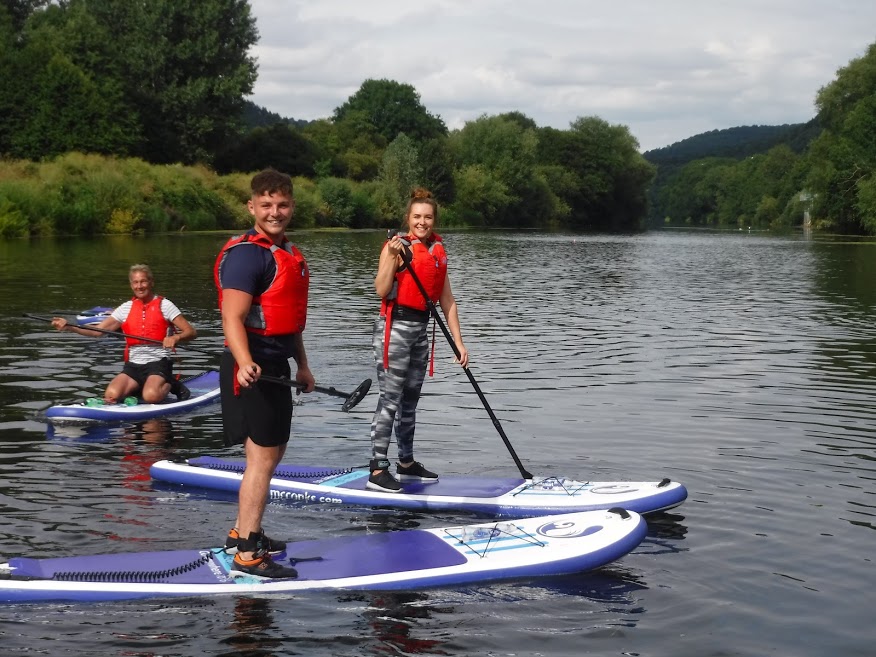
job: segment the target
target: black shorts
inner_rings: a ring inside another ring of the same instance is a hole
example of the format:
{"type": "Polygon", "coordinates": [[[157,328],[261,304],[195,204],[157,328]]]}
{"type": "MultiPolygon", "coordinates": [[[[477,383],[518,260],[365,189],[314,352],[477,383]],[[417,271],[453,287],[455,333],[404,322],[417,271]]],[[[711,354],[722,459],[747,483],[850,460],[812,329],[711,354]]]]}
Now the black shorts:
{"type": "Polygon", "coordinates": [[[172,374],[172,364],[170,359],[166,358],[144,364],[136,364],[129,362],[125,362],[122,373],[128,376],[136,382],[141,390],[149,376],[156,375],[162,376],[167,383],[172,383],[173,379],[172,374]]]}
{"type": "MultiPolygon", "coordinates": [[[[293,408],[292,389],[287,386],[260,381],[247,388],[240,387],[238,396],[234,394],[235,374],[235,360],[227,348],[221,357],[220,376],[220,393],[225,445],[243,444],[248,437],[256,444],[265,447],[274,447],[284,445],[289,441],[293,408]]],[[[291,378],[290,362],[283,359],[278,361],[257,362],[262,369],[262,373],[270,376],[291,378]]]]}

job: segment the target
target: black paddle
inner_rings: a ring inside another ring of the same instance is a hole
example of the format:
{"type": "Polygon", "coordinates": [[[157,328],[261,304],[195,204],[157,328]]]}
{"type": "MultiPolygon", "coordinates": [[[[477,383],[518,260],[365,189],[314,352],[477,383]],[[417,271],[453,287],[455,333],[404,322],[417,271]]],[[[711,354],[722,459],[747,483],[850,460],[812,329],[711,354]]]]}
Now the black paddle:
{"type": "MultiPolygon", "coordinates": [[[[428,293],[411,265],[412,255],[406,246],[402,249],[402,257],[414,282],[422,295],[431,314],[440,328],[458,360],[462,356],[455,343],[452,336],[440,316],[436,307],[429,297],[428,293]]],[[[519,470],[523,478],[529,480],[533,479],[533,475],[525,469],[499,422],[469,368],[465,366],[464,370],[471,384],[483,405],[519,470]]],[[[386,238],[391,239],[398,231],[390,229],[386,238]]]]}
{"type": "MultiPolygon", "coordinates": [[[[344,397],[345,401],[342,406],[342,410],[348,411],[358,404],[365,396],[369,390],[372,383],[371,379],[366,379],[351,393],[345,393],[337,390],[333,387],[314,386],[314,391],[333,396],[344,397]]],[[[132,335],[117,331],[113,331],[91,327],[90,325],[80,326],[69,324],[74,327],[118,337],[128,338],[156,344],[164,344],[161,340],[132,335]]],[[[306,386],[298,382],[285,378],[262,375],[260,379],[273,383],[301,389],[306,386]]],[[[187,345],[177,345],[181,348],[209,355],[216,356],[215,352],[197,348],[187,345]]],[[[35,320],[51,322],[52,318],[25,313],[22,315],[35,320]]]]}
{"type": "MultiPolygon", "coordinates": [[[[315,386],[314,390],[321,393],[346,398],[341,408],[344,412],[348,411],[358,404],[365,396],[369,390],[372,383],[372,379],[366,379],[351,393],[345,393],[337,390],[333,387],[327,387],[315,386]]],[[[258,380],[298,388],[304,387],[301,383],[284,377],[276,377],[268,375],[261,375],[258,380]]]]}
{"type": "MultiPolygon", "coordinates": [[[[67,323],[71,327],[119,337],[132,339],[161,345],[164,341],[145,337],[127,334],[119,331],[112,331],[98,328],[87,325],[80,326],[75,324],[67,323]]],[[[180,344],[179,347],[189,350],[209,355],[215,355],[214,352],[187,345],[180,344]]],[[[24,312],[23,316],[40,321],[52,322],[52,318],[25,313],[24,312]]]]}

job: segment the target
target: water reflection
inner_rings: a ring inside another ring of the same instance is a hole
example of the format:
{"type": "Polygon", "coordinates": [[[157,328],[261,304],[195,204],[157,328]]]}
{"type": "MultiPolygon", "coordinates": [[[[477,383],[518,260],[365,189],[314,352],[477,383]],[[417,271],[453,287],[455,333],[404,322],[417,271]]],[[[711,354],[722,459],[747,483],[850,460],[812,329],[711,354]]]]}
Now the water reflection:
{"type": "Polygon", "coordinates": [[[684,524],[685,516],[675,510],[648,514],[646,517],[648,528],[647,537],[662,540],[684,540],[688,532],[688,526],[684,524]]]}
{"type": "Polygon", "coordinates": [[[142,444],[169,449],[173,446],[175,435],[174,424],[167,418],[152,418],[140,422],[119,424],[101,423],[82,424],[70,423],[48,423],[46,429],[47,438],[51,440],[64,440],[74,442],[107,442],[115,440],[126,441],[130,446],[142,444]]]}
{"type": "Polygon", "coordinates": [[[230,646],[233,650],[217,653],[222,657],[274,657],[284,653],[275,652],[282,647],[283,641],[272,635],[272,631],[276,629],[273,611],[269,599],[253,597],[235,597],[233,609],[233,618],[229,626],[230,634],[221,640],[221,644],[230,646]]]}
{"type": "Polygon", "coordinates": [[[151,491],[151,477],[148,469],[155,461],[169,459],[174,456],[175,437],[173,423],[166,418],[155,418],[124,427],[123,444],[123,454],[121,460],[121,465],[124,472],[123,483],[125,487],[143,491],[151,491]]]}
{"type": "Polygon", "coordinates": [[[442,648],[444,641],[430,637],[424,621],[433,620],[435,615],[446,616],[455,612],[454,606],[439,607],[429,604],[429,594],[420,592],[378,592],[365,594],[362,599],[367,605],[361,616],[368,627],[368,632],[383,648],[377,652],[395,654],[447,654],[442,648]]]}

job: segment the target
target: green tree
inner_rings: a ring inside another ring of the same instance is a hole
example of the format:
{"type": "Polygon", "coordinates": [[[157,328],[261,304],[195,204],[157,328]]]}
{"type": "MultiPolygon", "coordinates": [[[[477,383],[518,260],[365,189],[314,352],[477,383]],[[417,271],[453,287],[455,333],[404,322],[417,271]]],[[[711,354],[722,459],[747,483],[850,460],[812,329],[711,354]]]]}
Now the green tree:
{"type": "Polygon", "coordinates": [[[401,217],[404,213],[410,192],[415,186],[423,184],[422,176],[423,172],[420,162],[420,156],[417,148],[412,139],[402,133],[385,150],[380,167],[379,179],[386,192],[386,202],[380,209],[383,216],[390,217],[401,217]]]}
{"type": "Polygon", "coordinates": [[[18,124],[21,119],[20,109],[22,98],[26,96],[27,89],[23,89],[17,78],[17,72],[19,68],[20,55],[16,45],[17,31],[13,26],[13,19],[6,7],[0,3],[0,118],[0,156],[9,153],[11,145],[11,138],[17,132],[18,124]]]}
{"type": "Polygon", "coordinates": [[[419,95],[413,86],[385,79],[378,80],[368,79],[361,86],[344,104],[334,110],[333,117],[336,122],[343,121],[350,112],[362,112],[367,119],[388,144],[401,133],[405,133],[417,142],[432,139],[447,134],[446,127],[441,119],[429,113],[421,103],[419,95]]]}
{"type": "Polygon", "coordinates": [[[544,208],[534,208],[529,205],[527,195],[532,193],[536,177],[536,159],[537,137],[534,130],[522,127],[519,122],[506,118],[484,115],[474,121],[470,121],[460,130],[451,135],[451,142],[463,175],[457,177],[457,203],[466,210],[460,216],[480,213],[484,224],[514,227],[533,225],[544,219],[541,215],[544,208]],[[495,193],[496,197],[487,199],[483,194],[495,193]],[[467,194],[475,194],[468,199],[467,194]],[[486,178],[481,177],[488,172],[486,178]]]}
{"type": "Polygon", "coordinates": [[[0,13],[6,13],[10,21],[11,26],[15,32],[20,32],[28,19],[35,11],[48,5],[51,0],[4,0],[0,5],[0,13]]]}
{"type": "Polygon", "coordinates": [[[419,145],[420,163],[422,170],[423,185],[430,190],[442,205],[452,204],[456,198],[456,192],[454,178],[454,171],[456,167],[456,162],[448,138],[440,137],[423,142],[419,145]]]}
{"type": "Polygon", "coordinates": [[[378,175],[380,164],[387,141],[372,123],[368,114],[361,110],[354,110],[346,113],[343,118],[337,119],[334,124],[337,147],[335,159],[340,168],[342,175],[356,181],[371,180],[378,175]]]}
{"type": "Polygon", "coordinates": [[[118,120],[112,98],[101,93],[101,88],[64,55],[55,54],[35,81],[35,93],[27,99],[27,120],[12,138],[12,152],[24,157],[35,158],[55,155],[70,151],[85,151],[109,154],[124,154],[134,139],[133,126],[125,125],[118,120]]]}
{"type": "Polygon", "coordinates": [[[352,181],[328,177],[320,180],[317,185],[322,202],[319,208],[317,224],[323,226],[354,228],[361,228],[373,225],[375,207],[371,200],[352,181]]]}
{"type": "Polygon", "coordinates": [[[304,136],[301,131],[284,123],[276,123],[270,126],[255,128],[220,151],[215,157],[214,168],[221,173],[257,171],[271,166],[294,177],[298,176],[315,177],[315,164],[320,158],[316,145],[304,136]]]}
{"type": "Polygon", "coordinates": [[[872,205],[868,200],[876,165],[876,91],[876,44],[871,44],[864,56],[853,60],[838,72],[836,79],[818,92],[816,99],[819,120],[824,130],[810,148],[811,170],[807,180],[807,187],[814,195],[814,213],[822,225],[849,232],[873,232],[876,216],[871,215],[872,205]]]}
{"type": "Polygon", "coordinates": [[[673,224],[703,226],[718,224],[718,200],[725,183],[725,177],[736,161],[724,158],[707,158],[690,162],[677,171],[661,189],[660,205],[673,224]]]}
{"type": "Polygon", "coordinates": [[[583,219],[586,227],[617,230],[628,230],[642,227],[647,213],[647,188],[657,170],[640,155],[638,142],[624,125],[611,125],[598,117],[578,117],[571,125],[572,148],[566,154],[572,156],[574,164],[566,164],[582,181],[583,194],[576,203],[571,204],[573,217],[583,219]]]}
{"type": "Polygon", "coordinates": [[[317,178],[343,175],[343,165],[339,157],[341,149],[337,128],[333,122],[327,119],[321,119],[312,122],[302,129],[302,134],[311,144],[318,157],[314,165],[315,174],[317,178]]]}
{"type": "MultiPolygon", "coordinates": [[[[120,83],[127,97],[140,109],[142,138],[134,153],[152,162],[205,162],[238,131],[245,96],[251,94],[256,75],[256,64],[249,51],[259,37],[247,0],[151,0],[147,2],[125,2],[118,0],[69,0],[65,6],[69,16],[84,10],[112,36],[106,40],[112,46],[110,54],[119,71],[120,83]]],[[[106,60],[95,64],[106,66],[106,60]]]]}
{"type": "Polygon", "coordinates": [[[872,176],[858,183],[857,205],[860,213],[862,224],[865,230],[870,234],[876,235],[876,180],[872,176]]]}
{"type": "Polygon", "coordinates": [[[457,222],[466,225],[478,225],[487,226],[494,225],[496,217],[501,214],[516,200],[509,195],[506,186],[491,173],[483,164],[468,164],[463,166],[456,172],[455,183],[457,191],[457,198],[449,213],[457,222]]]}

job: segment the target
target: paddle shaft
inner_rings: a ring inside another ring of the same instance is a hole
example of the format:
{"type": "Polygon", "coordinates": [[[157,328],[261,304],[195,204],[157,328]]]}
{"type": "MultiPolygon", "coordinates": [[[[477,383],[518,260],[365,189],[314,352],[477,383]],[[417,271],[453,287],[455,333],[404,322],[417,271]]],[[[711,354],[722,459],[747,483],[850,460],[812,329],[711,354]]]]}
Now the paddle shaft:
{"type": "MultiPolygon", "coordinates": [[[[146,337],[133,335],[117,331],[113,331],[97,328],[90,326],[80,326],[68,323],[68,325],[85,331],[91,331],[117,337],[134,339],[139,341],[163,345],[163,341],[146,337]]],[[[177,347],[209,355],[215,355],[214,352],[198,348],[183,344],[178,344],[177,347]]],[[[24,316],[35,320],[51,322],[52,318],[25,313],[24,316]]]]}
{"type": "MultiPolygon", "coordinates": [[[[412,266],[412,253],[404,246],[402,253],[402,257],[408,267],[408,271],[422,295],[429,310],[451,347],[457,359],[461,358],[461,354],[449,330],[439,315],[438,311],[412,266]]],[[[524,479],[531,480],[534,476],[525,469],[504,431],[497,417],[490,406],[469,368],[465,366],[464,370],[468,379],[476,393],[524,479]]]]}
{"type": "MultiPolygon", "coordinates": [[[[271,383],[302,389],[306,387],[303,383],[284,377],[277,377],[263,374],[259,376],[259,380],[271,383]]],[[[314,386],[313,390],[325,394],[340,397],[350,397],[352,393],[346,393],[339,391],[332,387],[328,387],[314,386]]]]}
{"type": "MultiPolygon", "coordinates": [[[[366,393],[370,383],[369,379],[366,387],[365,381],[352,393],[346,393],[339,391],[332,387],[315,386],[314,391],[329,395],[345,398],[351,402],[348,408],[354,406],[362,397],[353,399],[364,388],[366,393]]],[[[164,344],[161,340],[154,339],[86,326],[74,326],[80,329],[119,337],[135,339],[140,341],[158,344],[164,344]]],[[[268,382],[299,388],[306,387],[299,382],[284,378],[263,375],[259,378],[268,382]]],[[[212,356],[216,355],[215,352],[184,345],[177,345],[182,348],[212,356]]],[[[25,313],[24,316],[35,320],[52,322],[52,318],[25,313]]]]}

